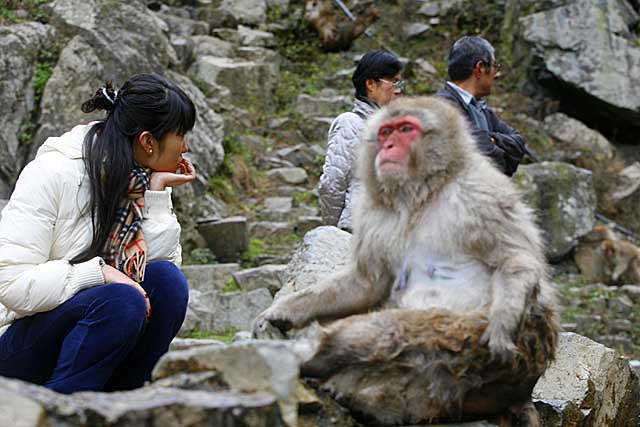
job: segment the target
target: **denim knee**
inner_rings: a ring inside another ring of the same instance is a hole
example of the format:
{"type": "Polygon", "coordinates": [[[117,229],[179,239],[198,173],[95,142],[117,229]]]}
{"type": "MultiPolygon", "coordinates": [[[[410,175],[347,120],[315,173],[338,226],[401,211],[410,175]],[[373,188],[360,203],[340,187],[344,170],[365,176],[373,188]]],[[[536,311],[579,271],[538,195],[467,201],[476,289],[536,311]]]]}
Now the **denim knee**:
{"type": "Polygon", "coordinates": [[[185,276],[176,265],[168,261],[159,261],[148,264],[145,276],[145,281],[144,286],[147,290],[152,298],[153,302],[152,311],[156,312],[160,310],[178,313],[183,315],[188,304],[189,294],[187,281],[185,276]]]}
{"type": "Polygon", "coordinates": [[[110,319],[117,323],[117,330],[121,334],[123,339],[129,339],[140,333],[145,322],[147,309],[146,300],[142,294],[134,287],[126,284],[114,283],[104,285],[101,290],[102,298],[96,298],[95,305],[96,309],[91,311],[101,320],[110,319]]]}

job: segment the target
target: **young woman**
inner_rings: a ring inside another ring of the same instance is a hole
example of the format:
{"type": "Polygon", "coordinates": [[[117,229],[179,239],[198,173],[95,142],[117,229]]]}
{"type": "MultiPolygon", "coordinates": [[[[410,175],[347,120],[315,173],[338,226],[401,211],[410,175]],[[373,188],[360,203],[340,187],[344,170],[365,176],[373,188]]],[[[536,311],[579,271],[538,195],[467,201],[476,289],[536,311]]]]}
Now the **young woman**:
{"type": "Polygon", "coordinates": [[[378,50],[369,52],[362,57],[352,77],[352,81],[355,88],[355,98],[353,110],[339,115],[333,122],[328,133],[328,147],[319,186],[319,203],[323,220],[327,225],[333,225],[350,232],[352,227],[351,213],[359,188],[359,183],[353,176],[353,172],[356,148],[367,119],[377,108],[388,103],[403,91],[403,84],[400,73],[403,66],[396,56],[386,51],[378,50]]]}
{"type": "Polygon", "coordinates": [[[82,105],[83,111],[106,110],[105,120],[75,127],[64,135],[47,139],[21,174],[0,222],[0,375],[36,383],[62,393],[90,390],[103,391],[130,389],[143,385],[160,356],[165,353],[184,320],[188,298],[187,283],[177,266],[181,261],[180,227],[172,211],[171,187],[194,181],[195,169],[182,155],[188,150],[184,135],[193,128],[196,114],[194,105],[184,92],[170,81],[158,75],[136,75],[115,92],[109,83],[82,105]]]}

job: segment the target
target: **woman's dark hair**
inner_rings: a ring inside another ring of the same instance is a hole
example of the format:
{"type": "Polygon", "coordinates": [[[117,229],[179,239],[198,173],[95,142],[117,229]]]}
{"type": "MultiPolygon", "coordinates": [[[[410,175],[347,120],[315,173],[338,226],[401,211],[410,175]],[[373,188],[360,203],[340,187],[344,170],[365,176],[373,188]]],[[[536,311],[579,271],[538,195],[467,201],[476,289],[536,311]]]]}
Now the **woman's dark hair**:
{"type": "Polygon", "coordinates": [[[134,142],[142,132],[149,131],[160,144],[168,133],[175,132],[179,135],[184,135],[193,128],[196,117],[196,110],[194,104],[182,90],[169,80],[157,74],[141,74],[132,77],[116,92],[110,82],[98,90],[92,98],[82,104],[82,111],[88,113],[97,110],[104,110],[108,113],[105,119],[93,125],[86,135],[83,145],[84,161],[90,184],[90,203],[93,234],[91,246],[70,262],[77,263],[102,255],[102,251],[116,217],[119,201],[127,195],[130,172],[134,166],[134,142]]]}
{"type": "Polygon", "coordinates": [[[494,48],[486,39],[474,36],[464,36],[455,42],[450,50],[448,62],[448,73],[451,81],[463,81],[470,77],[476,64],[480,61],[484,63],[485,68],[488,72],[491,67],[491,63],[495,58],[494,48]]]}
{"type": "Polygon", "coordinates": [[[403,69],[403,65],[397,57],[388,51],[380,50],[374,50],[366,53],[361,59],[352,77],[352,81],[355,89],[355,97],[366,102],[370,102],[367,97],[366,81],[369,79],[378,79],[391,78],[403,69]]]}

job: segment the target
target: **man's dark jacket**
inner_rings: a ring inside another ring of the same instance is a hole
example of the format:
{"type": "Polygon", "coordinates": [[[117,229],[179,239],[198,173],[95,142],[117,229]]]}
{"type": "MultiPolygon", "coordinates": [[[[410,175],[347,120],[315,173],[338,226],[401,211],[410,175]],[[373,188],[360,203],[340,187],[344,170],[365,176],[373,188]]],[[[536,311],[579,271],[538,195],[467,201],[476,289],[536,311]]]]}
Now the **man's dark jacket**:
{"type": "Polygon", "coordinates": [[[488,132],[477,127],[467,106],[458,92],[447,83],[445,87],[436,94],[436,96],[449,100],[465,114],[468,119],[472,133],[482,153],[491,157],[498,168],[503,171],[506,175],[511,176],[515,173],[520,162],[525,154],[530,154],[525,144],[524,138],[517,130],[509,126],[500,120],[492,109],[487,106],[484,102],[481,102],[480,112],[485,115],[489,130],[488,132]],[[491,141],[492,137],[496,144],[491,141]]]}

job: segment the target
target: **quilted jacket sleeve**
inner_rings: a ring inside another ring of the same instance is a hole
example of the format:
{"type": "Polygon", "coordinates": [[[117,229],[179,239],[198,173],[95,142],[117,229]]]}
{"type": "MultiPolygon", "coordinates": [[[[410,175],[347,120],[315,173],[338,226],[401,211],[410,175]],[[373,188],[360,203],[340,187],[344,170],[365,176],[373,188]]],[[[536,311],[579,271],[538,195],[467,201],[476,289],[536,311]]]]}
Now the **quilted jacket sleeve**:
{"type": "Polygon", "coordinates": [[[72,265],[66,260],[49,260],[52,247],[63,178],[57,173],[56,163],[44,156],[29,163],[20,176],[10,200],[2,213],[0,224],[0,303],[20,316],[25,316],[53,309],[82,289],[103,284],[104,280],[98,258],[72,265]]]}
{"type": "Polygon", "coordinates": [[[170,261],[180,267],[181,261],[181,253],[180,236],[181,228],[173,211],[171,196],[172,189],[168,187],[163,191],[153,191],[149,190],[145,192],[145,201],[144,220],[142,225],[146,243],[148,256],[147,262],[162,260],[170,261]]]}
{"type": "Polygon", "coordinates": [[[355,148],[362,130],[362,120],[358,115],[349,112],[339,115],[332,124],[329,131],[328,147],[323,168],[323,173],[320,179],[319,188],[319,203],[322,217],[324,222],[329,225],[337,225],[345,205],[345,195],[352,177],[355,158],[355,148]]]}

